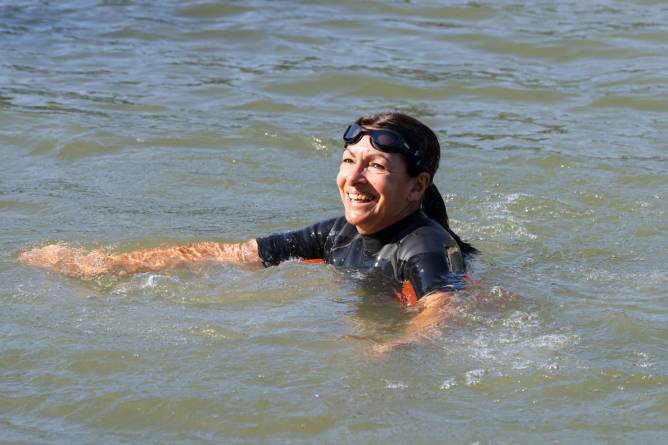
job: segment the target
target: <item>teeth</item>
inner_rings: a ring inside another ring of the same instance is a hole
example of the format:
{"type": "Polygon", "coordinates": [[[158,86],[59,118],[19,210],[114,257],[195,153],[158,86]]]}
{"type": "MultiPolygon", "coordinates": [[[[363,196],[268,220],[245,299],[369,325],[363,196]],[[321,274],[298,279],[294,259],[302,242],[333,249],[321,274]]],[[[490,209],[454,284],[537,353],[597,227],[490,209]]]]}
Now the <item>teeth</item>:
{"type": "Polygon", "coordinates": [[[371,196],[365,194],[355,193],[348,193],[348,195],[351,200],[362,201],[369,201],[373,199],[371,196]]]}

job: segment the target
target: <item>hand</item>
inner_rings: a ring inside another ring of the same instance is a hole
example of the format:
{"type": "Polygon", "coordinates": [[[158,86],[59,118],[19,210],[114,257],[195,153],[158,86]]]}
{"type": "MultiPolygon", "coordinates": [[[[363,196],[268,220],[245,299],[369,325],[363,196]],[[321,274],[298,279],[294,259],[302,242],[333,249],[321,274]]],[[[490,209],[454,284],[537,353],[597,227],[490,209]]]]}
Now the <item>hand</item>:
{"type": "Polygon", "coordinates": [[[381,343],[376,344],[372,347],[371,351],[371,355],[377,358],[382,358],[393,351],[402,347],[408,346],[414,344],[419,340],[411,338],[402,338],[388,341],[381,343]]]}
{"type": "Polygon", "coordinates": [[[42,247],[34,248],[20,254],[17,260],[21,263],[28,266],[37,267],[56,272],[72,277],[91,278],[111,271],[111,256],[101,251],[97,250],[86,252],[82,249],[77,249],[61,244],[55,244],[42,247]]]}

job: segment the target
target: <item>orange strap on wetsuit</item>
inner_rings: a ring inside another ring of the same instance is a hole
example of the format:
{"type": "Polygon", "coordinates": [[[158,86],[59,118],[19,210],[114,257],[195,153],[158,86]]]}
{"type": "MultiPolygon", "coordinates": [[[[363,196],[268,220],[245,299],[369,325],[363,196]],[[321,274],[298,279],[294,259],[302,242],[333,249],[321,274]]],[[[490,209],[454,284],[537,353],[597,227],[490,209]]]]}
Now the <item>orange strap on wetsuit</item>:
{"type": "Polygon", "coordinates": [[[321,264],[325,263],[324,259],[320,258],[317,258],[313,259],[306,259],[302,260],[303,262],[308,263],[317,263],[321,264]]]}

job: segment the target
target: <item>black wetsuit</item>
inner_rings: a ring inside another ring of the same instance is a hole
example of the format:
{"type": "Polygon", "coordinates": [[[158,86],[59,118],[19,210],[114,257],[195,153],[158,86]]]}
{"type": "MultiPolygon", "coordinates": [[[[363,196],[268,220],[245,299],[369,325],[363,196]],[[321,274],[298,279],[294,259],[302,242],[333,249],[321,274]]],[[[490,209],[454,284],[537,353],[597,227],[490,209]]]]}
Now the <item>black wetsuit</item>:
{"type": "Polygon", "coordinates": [[[283,261],[296,258],[308,260],[320,259],[327,263],[347,268],[360,269],[372,275],[381,276],[389,280],[398,298],[405,304],[412,304],[422,296],[438,290],[454,290],[462,287],[465,269],[463,256],[456,242],[443,227],[419,210],[398,222],[372,235],[362,235],[342,217],[328,220],[309,226],[301,230],[257,238],[259,254],[265,266],[276,265],[283,261]]]}

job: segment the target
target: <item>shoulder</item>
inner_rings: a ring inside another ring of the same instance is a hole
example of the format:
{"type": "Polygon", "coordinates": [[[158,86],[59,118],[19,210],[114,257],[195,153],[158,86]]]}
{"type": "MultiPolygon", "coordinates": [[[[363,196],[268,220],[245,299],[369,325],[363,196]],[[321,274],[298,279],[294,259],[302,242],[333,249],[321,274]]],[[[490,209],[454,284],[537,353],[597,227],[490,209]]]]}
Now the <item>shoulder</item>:
{"type": "Polygon", "coordinates": [[[415,256],[427,253],[441,253],[446,251],[450,248],[455,248],[459,250],[457,243],[447,231],[442,226],[432,219],[425,217],[420,225],[403,237],[399,243],[399,255],[401,259],[406,260],[415,256]]]}
{"type": "Polygon", "coordinates": [[[465,272],[466,268],[464,257],[458,244],[454,238],[439,224],[435,221],[429,218],[425,218],[425,223],[408,234],[401,240],[397,254],[399,260],[403,261],[407,264],[420,264],[424,265],[425,261],[443,264],[451,273],[460,274],[465,272]]]}

